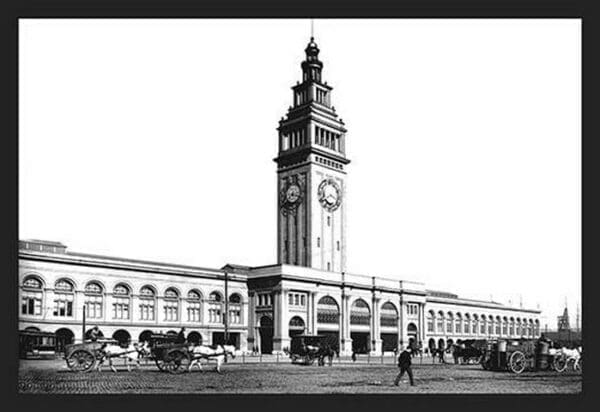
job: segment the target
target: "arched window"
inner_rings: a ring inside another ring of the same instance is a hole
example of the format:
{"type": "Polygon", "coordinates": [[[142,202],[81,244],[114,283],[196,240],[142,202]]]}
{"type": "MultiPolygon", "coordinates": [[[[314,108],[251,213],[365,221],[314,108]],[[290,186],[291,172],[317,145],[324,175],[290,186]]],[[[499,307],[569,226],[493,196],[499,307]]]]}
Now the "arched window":
{"type": "Polygon", "coordinates": [[[390,302],[386,302],[381,306],[380,322],[381,326],[386,327],[398,327],[398,312],[395,305],[390,302]]]}
{"type": "Polygon", "coordinates": [[[495,321],[495,333],[496,335],[500,335],[501,331],[501,320],[499,316],[496,316],[495,321]]]}
{"type": "Polygon", "coordinates": [[[178,314],[179,312],[179,295],[178,291],[174,288],[170,287],[165,290],[164,297],[163,311],[164,313],[164,321],[174,322],[179,320],[178,314]]]}
{"type": "Polygon", "coordinates": [[[509,320],[509,336],[514,336],[515,334],[515,320],[512,316],[509,320]]]}
{"type": "Polygon", "coordinates": [[[241,314],[242,310],[242,300],[240,294],[235,293],[229,296],[229,308],[228,306],[229,313],[229,324],[242,324],[242,318],[241,314]]]}
{"type": "Polygon", "coordinates": [[[508,321],[507,317],[503,317],[502,320],[502,334],[503,336],[507,336],[508,334],[508,321]]]}
{"type": "Polygon", "coordinates": [[[57,317],[73,317],[74,288],[73,284],[69,280],[61,279],[56,282],[55,286],[54,301],[54,309],[53,314],[57,317]]]}
{"type": "Polygon", "coordinates": [[[444,333],[444,314],[441,310],[440,312],[439,310],[436,323],[436,332],[439,333],[444,333]]]}
{"type": "Polygon", "coordinates": [[[471,319],[469,314],[465,314],[464,319],[464,333],[466,334],[470,334],[471,332],[471,319]]]}
{"type": "Polygon", "coordinates": [[[209,309],[208,308],[209,316],[209,323],[223,323],[222,314],[222,301],[223,299],[221,294],[217,292],[212,292],[209,296],[209,303],[208,301],[209,309]]]}
{"type": "Polygon", "coordinates": [[[492,335],[494,330],[494,321],[492,316],[490,315],[488,318],[488,335],[492,335]]]}
{"type": "Polygon", "coordinates": [[[452,313],[450,312],[447,313],[446,332],[448,334],[453,333],[453,328],[454,318],[452,313]]]}
{"type": "Polygon", "coordinates": [[[155,314],[156,312],[155,308],[156,306],[156,293],[153,287],[147,286],[143,286],[140,290],[139,304],[140,314],[140,320],[154,321],[156,316],[155,314]]]}
{"type": "Polygon", "coordinates": [[[485,335],[486,335],[487,331],[487,322],[486,315],[481,315],[480,324],[480,334],[485,335]]]}
{"type": "Polygon", "coordinates": [[[515,333],[517,337],[520,337],[522,334],[521,324],[521,320],[520,318],[516,318],[516,323],[515,321],[516,326],[516,330],[515,333]]]}
{"type": "Polygon", "coordinates": [[[456,314],[455,325],[455,333],[458,334],[462,334],[462,315],[459,313],[456,314]]]}
{"type": "Polygon", "coordinates": [[[362,299],[357,299],[353,304],[351,310],[350,323],[356,325],[370,325],[370,310],[368,304],[362,299]]]}
{"type": "Polygon", "coordinates": [[[130,304],[131,292],[128,286],[123,284],[119,284],[114,287],[113,292],[113,298],[112,311],[113,319],[130,319],[130,304]]]}
{"type": "Polygon", "coordinates": [[[190,290],[187,295],[187,312],[188,322],[201,322],[201,294],[196,290],[190,290]]]}
{"type": "Polygon", "coordinates": [[[330,296],[324,296],[318,301],[317,306],[317,323],[337,325],[339,324],[339,307],[336,301],[330,296]]]}
{"type": "Polygon", "coordinates": [[[534,325],[534,333],[536,337],[539,336],[540,332],[539,325],[539,320],[536,319],[534,325]]]}
{"type": "Polygon", "coordinates": [[[434,333],[435,331],[434,326],[435,328],[435,315],[433,311],[428,311],[427,316],[427,331],[430,333],[434,333]]]}
{"type": "Polygon", "coordinates": [[[86,318],[95,319],[99,319],[103,317],[103,288],[98,282],[92,281],[86,284],[84,292],[85,296],[85,302],[86,318]]]}
{"type": "Polygon", "coordinates": [[[21,295],[21,315],[29,315],[38,316],[42,315],[43,295],[43,286],[42,282],[39,278],[32,276],[28,276],[23,280],[21,295]]]}

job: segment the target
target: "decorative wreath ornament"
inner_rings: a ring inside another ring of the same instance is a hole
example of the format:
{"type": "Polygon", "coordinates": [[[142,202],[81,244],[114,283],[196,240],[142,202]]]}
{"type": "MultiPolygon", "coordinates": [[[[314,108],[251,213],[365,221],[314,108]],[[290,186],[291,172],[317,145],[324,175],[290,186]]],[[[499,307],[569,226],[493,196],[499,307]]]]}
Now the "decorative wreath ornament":
{"type": "Polygon", "coordinates": [[[331,212],[335,211],[340,205],[342,201],[342,192],[340,187],[334,179],[330,178],[324,180],[319,184],[318,191],[318,198],[323,208],[331,212]]]}

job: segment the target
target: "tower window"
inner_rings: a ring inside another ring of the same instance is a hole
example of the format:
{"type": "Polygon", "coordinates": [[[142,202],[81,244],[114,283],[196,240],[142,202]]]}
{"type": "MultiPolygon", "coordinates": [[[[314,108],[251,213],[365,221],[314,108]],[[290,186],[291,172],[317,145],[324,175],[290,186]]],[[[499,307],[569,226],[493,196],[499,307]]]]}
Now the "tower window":
{"type": "Polygon", "coordinates": [[[337,241],[336,243],[336,247],[339,252],[340,249],[340,241],[337,241]]]}
{"type": "Polygon", "coordinates": [[[327,262],[327,270],[330,271],[331,270],[331,266],[330,262],[327,262]]]}
{"type": "Polygon", "coordinates": [[[317,247],[320,247],[320,237],[317,237],[317,247]]]}
{"type": "Polygon", "coordinates": [[[327,225],[330,226],[331,226],[331,217],[329,216],[327,216],[327,225]]]}

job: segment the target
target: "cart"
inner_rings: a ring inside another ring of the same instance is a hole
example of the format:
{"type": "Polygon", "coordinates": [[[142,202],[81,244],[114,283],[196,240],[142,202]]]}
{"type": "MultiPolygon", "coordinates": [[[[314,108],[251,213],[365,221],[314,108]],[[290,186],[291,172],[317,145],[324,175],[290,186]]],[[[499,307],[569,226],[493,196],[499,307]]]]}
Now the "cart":
{"type": "Polygon", "coordinates": [[[107,344],[118,344],[117,340],[109,339],[99,339],[96,341],[89,341],[81,343],[71,344],[65,346],[65,353],[64,358],[69,369],[74,372],[88,372],[92,370],[97,363],[104,355],[102,348],[107,344]]]}
{"type": "Polygon", "coordinates": [[[290,345],[290,358],[292,363],[307,365],[312,365],[319,356],[321,347],[326,341],[327,337],[323,335],[310,335],[300,334],[292,337],[290,345]]]}
{"type": "Polygon", "coordinates": [[[507,370],[515,374],[519,374],[526,370],[538,371],[541,370],[554,370],[558,372],[563,372],[567,366],[567,358],[561,353],[551,354],[548,349],[548,344],[543,341],[532,339],[521,339],[519,340],[500,340],[487,342],[488,344],[481,361],[482,367],[487,370],[500,371],[507,370]]]}
{"type": "Polygon", "coordinates": [[[184,343],[175,343],[176,335],[166,334],[152,334],[149,338],[150,353],[149,358],[153,360],[160,371],[167,372],[174,374],[179,374],[185,372],[188,368],[191,361],[191,356],[188,348],[188,344],[184,343]]]}

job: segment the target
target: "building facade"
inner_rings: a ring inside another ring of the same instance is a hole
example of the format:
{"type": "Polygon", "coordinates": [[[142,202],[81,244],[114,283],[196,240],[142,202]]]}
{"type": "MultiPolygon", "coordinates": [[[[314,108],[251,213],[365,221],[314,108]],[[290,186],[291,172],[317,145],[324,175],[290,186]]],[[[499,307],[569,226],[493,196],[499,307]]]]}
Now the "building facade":
{"type": "Polygon", "coordinates": [[[342,354],[395,351],[400,345],[413,344],[441,348],[463,339],[539,337],[540,311],[503,305],[498,303],[465,299],[451,293],[427,290],[423,283],[346,273],[346,178],[348,161],[345,150],[346,127],[331,104],[332,87],[322,80],[323,63],[319,59],[319,49],[311,37],[302,66],[302,81],[293,87],[293,105],[279,123],[279,147],[277,159],[278,225],[278,264],[251,268],[229,264],[219,270],[69,252],[62,243],[33,240],[21,241],[19,251],[20,328],[56,332],[60,346],[84,339],[88,329],[97,324],[103,334],[121,341],[142,340],[152,332],[176,332],[182,327],[186,328],[188,340],[205,344],[223,343],[226,333],[240,351],[280,352],[289,347],[291,336],[301,333],[328,335],[342,354]]]}

